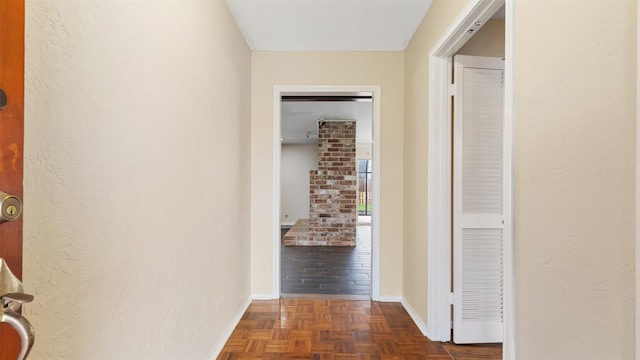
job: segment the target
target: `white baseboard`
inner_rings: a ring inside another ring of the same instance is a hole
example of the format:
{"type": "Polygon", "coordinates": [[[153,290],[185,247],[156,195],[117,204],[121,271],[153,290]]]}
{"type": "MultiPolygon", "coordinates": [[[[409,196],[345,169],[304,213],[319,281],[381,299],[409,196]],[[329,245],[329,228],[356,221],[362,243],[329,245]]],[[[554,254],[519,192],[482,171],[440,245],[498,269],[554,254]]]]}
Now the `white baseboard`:
{"type": "Polygon", "coordinates": [[[271,300],[278,299],[272,294],[254,294],[250,296],[252,300],[271,300]]]}
{"type": "Polygon", "coordinates": [[[372,300],[382,302],[400,302],[402,301],[402,297],[398,296],[379,296],[375,298],[372,298],[372,300]]]}
{"type": "Polygon", "coordinates": [[[429,337],[426,335],[428,334],[427,327],[426,325],[411,306],[408,301],[404,298],[401,298],[401,303],[414,322],[418,327],[422,333],[425,337],[429,337]]]}
{"type": "Polygon", "coordinates": [[[250,305],[253,297],[248,297],[234,316],[231,322],[227,327],[223,335],[215,346],[212,354],[211,359],[217,359],[224,347],[224,346],[228,340],[244,314],[250,305]]]}
{"type": "Polygon", "coordinates": [[[401,303],[404,309],[405,309],[421,332],[427,338],[427,327],[426,325],[411,306],[409,302],[403,297],[395,296],[381,296],[372,300],[376,301],[385,302],[397,302],[401,303]]]}

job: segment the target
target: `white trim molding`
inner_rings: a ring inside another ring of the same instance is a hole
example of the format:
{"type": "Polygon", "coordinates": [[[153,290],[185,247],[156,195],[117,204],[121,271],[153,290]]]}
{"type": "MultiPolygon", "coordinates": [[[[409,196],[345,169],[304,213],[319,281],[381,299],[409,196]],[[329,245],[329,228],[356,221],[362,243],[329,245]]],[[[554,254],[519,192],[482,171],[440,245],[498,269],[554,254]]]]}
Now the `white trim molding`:
{"type": "Polygon", "coordinates": [[[452,133],[451,118],[451,99],[449,95],[449,86],[452,82],[452,57],[485,22],[502,6],[506,4],[505,29],[505,123],[504,146],[505,180],[505,198],[511,198],[505,203],[504,274],[504,328],[503,359],[515,359],[514,312],[514,269],[513,164],[514,85],[514,42],[515,0],[471,0],[451,26],[431,50],[429,60],[429,108],[428,203],[428,300],[426,334],[433,341],[451,341],[450,295],[451,291],[451,175],[451,137],[452,133]]]}
{"type": "Polygon", "coordinates": [[[244,302],[234,316],[230,323],[226,328],[223,334],[219,339],[214,348],[211,356],[208,357],[211,359],[217,359],[231,335],[251,303],[254,298],[249,296],[244,302]]]}
{"type": "Polygon", "coordinates": [[[504,326],[503,359],[516,359],[515,307],[516,303],[515,288],[515,200],[514,146],[515,138],[514,132],[515,120],[515,13],[516,0],[505,0],[505,68],[504,91],[504,130],[505,134],[504,145],[505,187],[506,198],[512,201],[505,201],[504,208],[504,232],[503,253],[504,269],[503,273],[504,279],[504,326]]]}
{"type": "MultiPolygon", "coordinates": [[[[280,160],[281,146],[280,142],[281,122],[281,101],[282,95],[303,94],[313,94],[340,95],[358,93],[371,93],[373,97],[373,158],[373,204],[380,210],[380,187],[381,181],[380,162],[382,149],[380,145],[381,113],[381,104],[382,94],[380,86],[365,85],[361,86],[351,86],[310,85],[306,86],[274,86],[273,95],[273,170],[274,184],[272,201],[273,205],[273,270],[273,298],[280,298],[280,208],[280,160]]],[[[372,251],[371,255],[372,269],[372,288],[371,299],[379,301],[383,301],[380,296],[380,211],[374,211],[372,215],[372,251]]],[[[394,301],[399,301],[399,297],[394,301]]]]}
{"type": "Polygon", "coordinates": [[[400,296],[378,296],[378,298],[373,300],[383,302],[394,302],[398,303],[402,302],[402,297],[400,296]]]}
{"type": "MultiPolygon", "coordinates": [[[[636,175],[635,192],[635,273],[635,354],[635,359],[640,360],[640,143],[640,87],[640,27],[637,27],[636,42],[637,42],[636,65],[636,138],[636,158],[635,171],[636,175]]],[[[636,0],[637,9],[636,20],[637,25],[640,21],[640,0],[636,0]]]]}
{"type": "Polygon", "coordinates": [[[451,149],[451,100],[448,94],[448,86],[451,82],[451,63],[450,59],[431,56],[430,61],[429,103],[428,182],[428,279],[427,337],[435,341],[450,341],[450,329],[442,324],[450,324],[451,319],[449,298],[451,279],[451,227],[445,224],[451,224],[451,161],[451,152],[445,149],[451,149]]]}
{"type": "Polygon", "coordinates": [[[251,297],[252,300],[272,300],[277,299],[280,297],[274,297],[273,294],[252,294],[251,297]]]}
{"type": "Polygon", "coordinates": [[[401,298],[401,303],[418,328],[419,328],[423,335],[428,337],[427,332],[427,327],[415,310],[405,298],[401,298]]]}
{"type": "Polygon", "coordinates": [[[281,186],[280,182],[281,164],[281,104],[282,92],[278,87],[274,87],[273,98],[273,126],[272,130],[273,136],[273,157],[272,161],[273,165],[273,187],[272,192],[273,196],[272,200],[273,210],[272,228],[273,250],[273,280],[272,291],[274,299],[280,297],[281,281],[280,275],[281,265],[280,253],[281,241],[280,218],[281,196],[281,186]]]}

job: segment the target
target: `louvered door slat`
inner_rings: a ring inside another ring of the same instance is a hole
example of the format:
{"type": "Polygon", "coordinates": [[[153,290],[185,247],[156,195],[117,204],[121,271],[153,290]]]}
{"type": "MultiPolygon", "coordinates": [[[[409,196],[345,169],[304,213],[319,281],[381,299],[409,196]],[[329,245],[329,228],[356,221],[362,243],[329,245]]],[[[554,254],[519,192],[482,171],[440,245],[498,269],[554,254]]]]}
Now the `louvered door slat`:
{"type": "Polygon", "coordinates": [[[455,75],[458,91],[454,98],[454,192],[453,196],[454,210],[454,290],[454,343],[502,342],[503,300],[503,222],[504,196],[503,141],[503,63],[502,59],[456,56],[455,61],[455,75]]]}

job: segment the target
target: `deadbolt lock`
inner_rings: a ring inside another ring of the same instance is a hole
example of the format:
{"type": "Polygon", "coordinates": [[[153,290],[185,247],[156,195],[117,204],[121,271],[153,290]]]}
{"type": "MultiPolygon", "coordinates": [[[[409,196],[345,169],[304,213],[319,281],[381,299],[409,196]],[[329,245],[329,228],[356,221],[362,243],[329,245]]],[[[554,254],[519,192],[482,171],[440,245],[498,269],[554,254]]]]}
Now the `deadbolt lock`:
{"type": "Polygon", "coordinates": [[[0,193],[0,223],[14,220],[18,218],[22,212],[22,202],[18,197],[1,192],[0,193]]]}

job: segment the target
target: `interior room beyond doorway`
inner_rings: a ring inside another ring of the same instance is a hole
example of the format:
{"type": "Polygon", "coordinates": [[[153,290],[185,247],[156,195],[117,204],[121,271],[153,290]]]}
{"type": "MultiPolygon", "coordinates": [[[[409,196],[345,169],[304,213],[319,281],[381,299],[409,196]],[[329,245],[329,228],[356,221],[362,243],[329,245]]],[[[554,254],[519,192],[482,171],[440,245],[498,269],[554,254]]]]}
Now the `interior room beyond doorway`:
{"type": "Polygon", "coordinates": [[[280,187],[281,191],[280,212],[281,243],[280,256],[280,289],[282,294],[312,294],[371,295],[372,279],[372,197],[373,110],[371,93],[353,93],[329,96],[319,95],[301,95],[283,96],[281,104],[281,156],[280,187]],[[365,165],[364,172],[360,171],[360,163],[365,165]]]}

